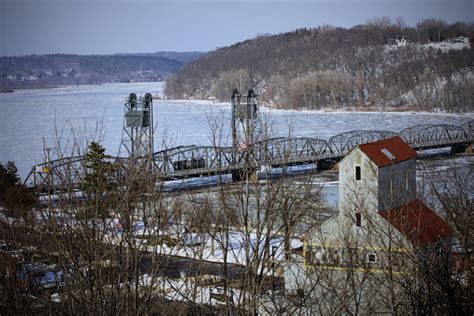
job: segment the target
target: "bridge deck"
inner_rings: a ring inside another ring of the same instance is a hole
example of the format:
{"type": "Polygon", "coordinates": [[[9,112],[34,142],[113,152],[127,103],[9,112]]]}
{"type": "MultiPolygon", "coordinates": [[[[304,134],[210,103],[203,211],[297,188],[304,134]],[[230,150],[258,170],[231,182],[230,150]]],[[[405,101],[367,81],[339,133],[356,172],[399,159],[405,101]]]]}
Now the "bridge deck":
{"type": "MultiPolygon", "coordinates": [[[[348,132],[333,136],[327,141],[315,138],[274,138],[259,142],[250,147],[250,151],[234,149],[229,147],[195,146],[180,146],[158,152],[153,155],[155,169],[161,179],[165,180],[190,178],[232,173],[254,165],[278,167],[335,161],[342,158],[357,145],[399,135],[416,150],[422,150],[449,146],[468,145],[474,143],[474,119],[460,126],[446,125],[420,125],[405,129],[400,132],[359,130],[348,132]]],[[[80,190],[80,185],[75,183],[81,181],[86,169],[84,158],[80,156],[59,159],[34,166],[26,181],[30,180],[30,185],[41,187],[46,187],[49,182],[56,183],[61,183],[61,179],[66,179],[72,189],[80,190]]],[[[110,158],[110,162],[126,168],[128,159],[122,157],[110,158]]]]}

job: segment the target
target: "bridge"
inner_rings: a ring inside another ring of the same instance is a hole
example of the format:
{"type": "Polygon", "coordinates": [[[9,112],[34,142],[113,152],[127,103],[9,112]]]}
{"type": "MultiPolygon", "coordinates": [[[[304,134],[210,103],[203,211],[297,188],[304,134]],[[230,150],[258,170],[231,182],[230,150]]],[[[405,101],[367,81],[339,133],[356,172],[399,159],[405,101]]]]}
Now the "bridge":
{"type": "MultiPolygon", "coordinates": [[[[254,168],[261,166],[277,167],[308,164],[330,165],[339,160],[358,145],[388,138],[395,136],[399,136],[415,150],[421,150],[445,147],[451,147],[453,153],[462,152],[474,142],[474,119],[462,125],[450,125],[446,124],[432,125],[423,124],[404,129],[398,133],[390,131],[357,130],[345,132],[331,137],[327,140],[315,138],[288,138],[280,137],[261,140],[246,148],[234,147],[204,146],[181,146],[165,149],[152,154],[153,168],[158,178],[164,181],[168,180],[201,177],[234,173],[238,173],[249,167],[254,168]]],[[[84,156],[77,156],[58,159],[43,163],[33,167],[25,182],[32,186],[44,189],[55,185],[64,184],[69,188],[80,190],[80,184],[86,169],[84,156]]],[[[121,157],[107,159],[122,170],[126,169],[129,158],[121,157]]]]}

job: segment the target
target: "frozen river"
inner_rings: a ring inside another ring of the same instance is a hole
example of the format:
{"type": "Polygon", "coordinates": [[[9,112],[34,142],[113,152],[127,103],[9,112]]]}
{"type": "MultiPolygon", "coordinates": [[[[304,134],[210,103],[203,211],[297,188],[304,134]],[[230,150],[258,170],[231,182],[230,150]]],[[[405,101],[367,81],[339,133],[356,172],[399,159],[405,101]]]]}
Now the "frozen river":
{"type": "MultiPolygon", "coordinates": [[[[44,142],[48,147],[54,146],[56,133],[62,135],[63,140],[69,137],[72,128],[85,130],[89,136],[98,128],[102,131],[102,141],[109,154],[117,156],[121,139],[123,123],[123,104],[129,93],[134,92],[139,96],[149,92],[155,96],[162,95],[163,83],[130,83],[128,84],[112,84],[39,90],[22,90],[14,93],[0,94],[0,162],[14,161],[18,167],[22,177],[26,176],[33,165],[42,162],[44,142]]],[[[263,108],[261,112],[272,123],[274,136],[288,136],[289,125],[293,126],[291,134],[295,136],[316,137],[326,139],[335,134],[357,129],[372,129],[398,131],[404,128],[420,124],[461,124],[474,118],[470,115],[423,114],[403,113],[320,112],[270,110],[263,108]]],[[[230,121],[230,104],[216,104],[204,101],[154,100],[154,119],[157,126],[155,134],[155,150],[162,148],[162,140],[166,139],[167,146],[198,144],[204,145],[211,144],[209,121],[222,115],[224,122],[223,139],[229,139],[230,121]]]]}

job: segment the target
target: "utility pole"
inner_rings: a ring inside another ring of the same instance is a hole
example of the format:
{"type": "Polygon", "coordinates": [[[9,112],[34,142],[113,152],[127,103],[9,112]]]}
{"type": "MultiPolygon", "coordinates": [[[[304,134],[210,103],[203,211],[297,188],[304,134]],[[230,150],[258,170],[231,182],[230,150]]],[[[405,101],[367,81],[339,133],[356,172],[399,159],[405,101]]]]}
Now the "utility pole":
{"type": "Polygon", "coordinates": [[[46,148],[47,154],[47,169],[48,189],[48,209],[50,213],[50,217],[52,214],[52,201],[51,192],[53,188],[52,177],[51,157],[50,156],[50,148],[48,147],[46,148]]]}

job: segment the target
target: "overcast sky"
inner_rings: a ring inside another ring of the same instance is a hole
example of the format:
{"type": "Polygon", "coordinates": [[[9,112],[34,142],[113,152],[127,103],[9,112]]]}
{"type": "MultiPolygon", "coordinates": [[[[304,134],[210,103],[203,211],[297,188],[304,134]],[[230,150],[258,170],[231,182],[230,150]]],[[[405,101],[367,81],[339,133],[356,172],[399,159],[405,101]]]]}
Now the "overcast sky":
{"type": "Polygon", "coordinates": [[[55,53],[94,54],[106,54],[122,52],[130,53],[164,51],[208,51],[266,33],[276,34],[302,27],[314,27],[325,24],[348,27],[366,22],[370,18],[378,16],[387,16],[391,18],[402,17],[408,25],[414,25],[423,18],[439,18],[448,22],[463,21],[474,22],[474,0],[286,0],[271,1],[267,0],[119,0],[0,0],[0,30],[1,34],[0,56],[55,53]]]}

